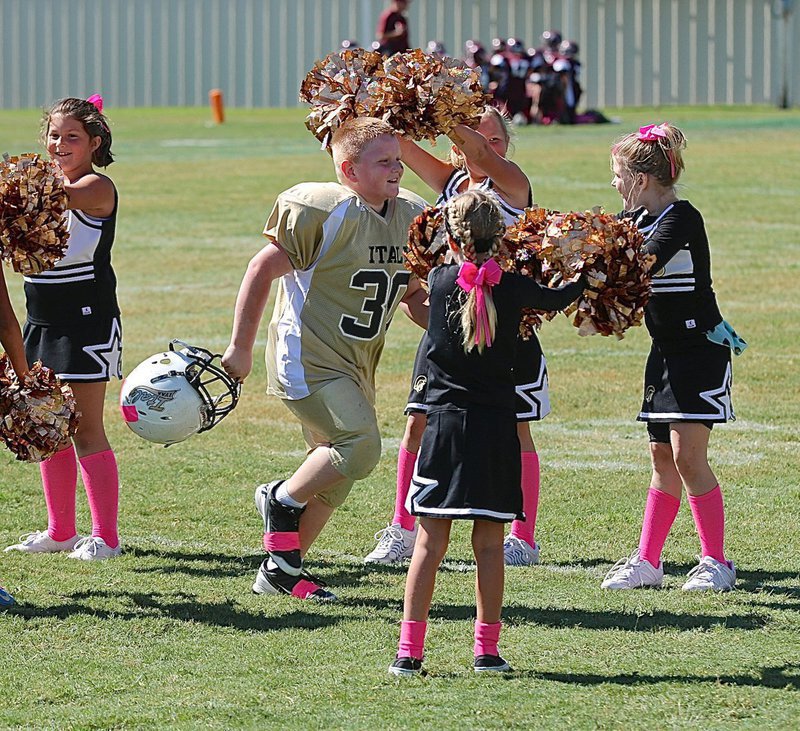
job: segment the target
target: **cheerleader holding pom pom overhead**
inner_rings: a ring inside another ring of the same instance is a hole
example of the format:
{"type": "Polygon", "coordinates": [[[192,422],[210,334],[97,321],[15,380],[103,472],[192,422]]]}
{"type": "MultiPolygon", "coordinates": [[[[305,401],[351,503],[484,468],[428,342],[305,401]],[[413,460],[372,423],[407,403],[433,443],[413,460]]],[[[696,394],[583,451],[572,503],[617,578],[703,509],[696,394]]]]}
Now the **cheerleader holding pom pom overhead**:
{"type": "Polygon", "coordinates": [[[426,628],[437,571],[447,549],[453,519],[473,520],[472,544],[477,566],[474,665],[475,672],[510,670],[498,649],[503,592],[505,524],[522,516],[523,500],[520,485],[521,464],[515,404],[516,392],[512,367],[516,350],[521,310],[526,307],[548,310],[561,310],[577,298],[584,289],[584,279],[552,290],[521,274],[501,271],[496,258],[506,226],[495,198],[485,192],[472,190],[454,197],[443,210],[454,262],[433,268],[428,278],[430,306],[426,355],[428,363],[427,418],[409,496],[411,514],[420,517],[419,533],[407,576],[403,619],[397,656],[388,671],[399,677],[421,674],[426,628]]]}
{"type": "Polygon", "coordinates": [[[701,214],[688,201],[679,199],[675,187],[684,166],[682,152],[686,145],[683,131],[667,123],[647,126],[618,140],[611,149],[612,185],[622,197],[625,217],[631,218],[645,238],[644,250],[656,258],[652,270],[652,292],[645,310],[645,322],[652,339],[644,377],[644,396],[638,420],[647,422],[652,470],[639,545],[631,555],[620,560],[608,573],[601,585],[605,589],[627,589],[661,586],[663,578],[661,551],[680,507],[681,491],[685,488],[701,546],[700,560],[683,585],[683,590],[729,590],[735,586],[736,569],[724,552],[725,518],[721,488],[708,462],[707,452],[712,426],[734,418],[731,400],[731,351],[739,355],[746,345],[723,319],[712,288],[709,244],[701,214]]]}
{"type": "MultiPolygon", "coordinates": [[[[441,205],[460,193],[475,189],[486,192],[499,207],[506,227],[513,224],[526,208],[534,203],[530,181],[518,165],[506,157],[511,142],[507,120],[493,107],[484,107],[476,130],[460,123],[447,133],[452,145],[448,160],[439,160],[406,136],[400,137],[403,160],[438,196],[437,205],[441,205]]],[[[513,522],[505,541],[506,565],[529,566],[539,563],[539,546],[535,539],[540,483],[539,461],[528,422],[543,419],[550,411],[550,403],[546,362],[536,333],[529,329],[526,339],[520,338],[513,370],[516,385],[518,422],[517,431],[522,447],[521,460],[521,477],[525,516],[513,522]]],[[[376,535],[377,545],[365,559],[366,563],[391,563],[412,556],[417,533],[414,519],[406,509],[406,501],[420,440],[425,426],[426,358],[426,336],[423,336],[415,358],[411,388],[405,412],[408,417],[398,455],[395,508],[391,523],[376,535]]]]}
{"type": "Polygon", "coordinates": [[[25,274],[27,321],[23,330],[27,362],[40,361],[70,385],[82,417],[76,433],[52,456],[40,464],[48,516],[48,530],[29,533],[19,543],[5,549],[26,552],[69,552],[70,559],[95,560],[115,557],[121,552],[117,529],[119,483],[116,459],[104,431],[103,410],[107,381],[121,377],[121,328],[116,293],[116,278],[110,262],[117,214],[117,191],[111,179],[95,171],[95,166],[106,167],[113,162],[111,151],[112,138],[100,95],[95,94],[87,100],[75,98],[60,99],[45,113],[42,122],[42,142],[60,170],[68,198],[67,224],[69,235],[66,255],[53,269],[25,274]],[[92,516],[92,534],[84,538],[77,534],[75,506],[77,476],[80,469],[92,516]]]}

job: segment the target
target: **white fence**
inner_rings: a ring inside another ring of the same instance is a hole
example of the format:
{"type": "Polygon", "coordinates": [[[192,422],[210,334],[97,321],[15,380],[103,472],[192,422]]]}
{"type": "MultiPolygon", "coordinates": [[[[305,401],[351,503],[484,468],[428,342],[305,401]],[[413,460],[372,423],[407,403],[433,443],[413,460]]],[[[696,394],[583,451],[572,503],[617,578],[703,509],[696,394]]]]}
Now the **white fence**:
{"type": "MultiPolygon", "coordinates": [[[[352,37],[367,46],[374,38],[375,23],[385,0],[0,0],[0,108],[39,107],[62,95],[87,95],[100,89],[113,106],[194,106],[207,104],[209,88],[222,88],[227,106],[295,106],[301,80],[313,61],[338,48],[341,40],[352,37]]],[[[408,9],[411,42],[424,47],[428,40],[441,40],[452,55],[460,55],[467,38],[478,38],[488,46],[493,37],[517,36],[533,47],[544,29],[556,28],[580,45],[586,107],[692,104],[797,104],[800,94],[800,10],[794,0],[413,0],[408,9]]]]}

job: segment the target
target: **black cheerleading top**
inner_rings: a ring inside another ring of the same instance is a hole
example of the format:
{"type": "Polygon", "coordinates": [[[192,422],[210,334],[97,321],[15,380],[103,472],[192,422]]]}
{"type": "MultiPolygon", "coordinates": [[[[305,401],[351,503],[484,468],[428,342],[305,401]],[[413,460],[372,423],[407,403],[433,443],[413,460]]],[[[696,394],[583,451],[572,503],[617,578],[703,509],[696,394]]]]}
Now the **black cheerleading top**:
{"type": "MultiPolygon", "coordinates": [[[[471,189],[482,191],[490,195],[500,209],[506,227],[510,226],[515,223],[517,218],[524,212],[524,208],[516,208],[507,203],[497,192],[491,179],[487,177],[478,185],[471,189]]],[[[435,205],[440,206],[459,194],[460,188],[465,181],[469,181],[469,173],[461,169],[455,169],[451,174],[437,200],[435,205]]],[[[532,190],[529,184],[528,191],[528,207],[533,206],[533,197],[532,190]]]]}
{"type": "Polygon", "coordinates": [[[71,209],[67,210],[69,237],[66,256],[52,269],[37,274],[24,277],[28,322],[37,325],[77,325],[87,317],[110,318],[120,315],[116,294],[116,277],[111,264],[111,249],[114,241],[118,202],[116,187],[114,208],[110,216],[105,218],[95,218],[79,210],[71,209]]]}
{"type": "Polygon", "coordinates": [[[671,204],[657,216],[647,215],[644,208],[623,215],[632,219],[645,238],[644,251],[656,256],[651,283],[651,295],[645,310],[645,323],[652,338],[660,342],[693,339],[712,329],[723,320],[712,287],[709,243],[702,216],[688,201],[680,200],[671,204]]]}
{"type": "Polygon", "coordinates": [[[479,353],[477,349],[465,353],[462,341],[462,330],[459,312],[465,293],[457,283],[460,264],[446,264],[433,269],[428,277],[430,302],[427,335],[428,383],[425,403],[430,407],[449,404],[464,408],[476,404],[514,410],[516,393],[512,369],[517,345],[520,314],[522,309],[528,307],[545,310],[559,310],[564,308],[579,296],[585,286],[580,282],[568,284],[558,289],[550,289],[521,274],[504,272],[501,281],[491,289],[497,316],[496,332],[491,345],[479,353]]]}

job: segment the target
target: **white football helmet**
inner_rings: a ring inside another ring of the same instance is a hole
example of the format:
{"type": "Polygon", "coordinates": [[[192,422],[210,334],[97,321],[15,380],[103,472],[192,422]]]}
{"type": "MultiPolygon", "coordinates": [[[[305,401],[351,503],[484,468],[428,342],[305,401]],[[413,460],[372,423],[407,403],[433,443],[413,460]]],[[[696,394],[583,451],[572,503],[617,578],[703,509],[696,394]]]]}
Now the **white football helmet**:
{"type": "Polygon", "coordinates": [[[169,351],[154,354],[136,367],[123,382],[120,397],[122,415],[130,429],[145,439],[168,446],[182,441],[194,434],[209,430],[225,417],[237,405],[240,393],[240,384],[235,381],[219,366],[213,364],[213,360],[222,357],[202,348],[188,345],[178,339],[169,343],[169,351]],[[174,348],[182,345],[180,351],[174,348]]]}

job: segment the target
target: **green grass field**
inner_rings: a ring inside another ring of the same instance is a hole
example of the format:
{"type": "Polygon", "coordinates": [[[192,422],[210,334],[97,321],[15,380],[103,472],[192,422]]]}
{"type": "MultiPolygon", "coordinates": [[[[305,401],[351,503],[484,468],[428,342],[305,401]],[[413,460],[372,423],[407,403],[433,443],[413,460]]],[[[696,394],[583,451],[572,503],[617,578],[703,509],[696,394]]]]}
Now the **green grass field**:
{"type": "MultiPolygon", "coordinates": [[[[236,728],[451,729],[566,728],[797,728],[800,715],[800,593],[798,331],[800,112],[764,108],[613,110],[623,125],[521,129],[513,156],[532,178],[538,204],[559,209],[620,206],[607,164],[609,145],[620,133],[666,117],[685,129],[689,142],[683,192],[704,214],[712,242],[715,287],[723,312],[751,346],[734,364],[737,421],[714,430],[710,455],[727,500],[728,552],[738,565],[738,589],[726,595],[687,595],[679,589],[699,547],[686,501],[665,549],[666,585],[662,591],[603,593],[598,586],[608,566],[636,545],[650,469],[645,429],[635,422],[648,336],[640,327],[621,341],[583,337],[563,318],[544,326],[541,337],[548,359],[554,413],[532,429],[542,462],[542,493],[537,536],[543,547],[541,567],[508,570],[502,649],[517,671],[508,677],[474,677],[471,662],[474,575],[466,525],[458,525],[434,598],[427,649],[428,678],[397,682],[385,670],[396,649],[405,572],[401,567],[366,568],[361,560],[392,513],[396,453],[405,420],[402,414],[418,331],[400,316],[392,326],[379,373],[378,407],[385,449],[378,469],[358,486],[315,546],[308,563],[342,598],[336,605],[318,606],[249,592],[260,561],[260,523],[251,500],[255,484],[289,473],[304,454],[299,428],[280,403],[264,394],[263,342],[238,410],[213,431],[165,450],[134,437],[117,414],[118,382],[108,390],[107,427],[118,456],[122,483],[120,529],[126,553],[116,561],[83,564],[57,556],[0,555],[0,580],[18,599],[15,609],[0,614],[0,727],[42,729],[236,728]]],[[[122,195],[115,256],[125,331],[126,371],[176,337],[220,352],[227,344],[235,294],[248,260],[263,243],[259,233],[277,192],[298,181],[332,179],[332,165],[302,124],[303,110],[230,110],[226,124],[212,128],[206,109],[111,110],[117,162],[109,169],[122,195]]],[[[0,546],[47,524],[38,469],[0,453],[0,546]]],[[[0,113],[0,153],[34,150],[39,115],[32,111],[0,113]]],[[[21,278],[6,270],[14,301],[21,306],[21,278]]],[[[79,487],[79,530],[90,527],[85,498],[79,487]]],[[[405,185],[426,196],[423,184],[408,172],[405,185]]]]}

